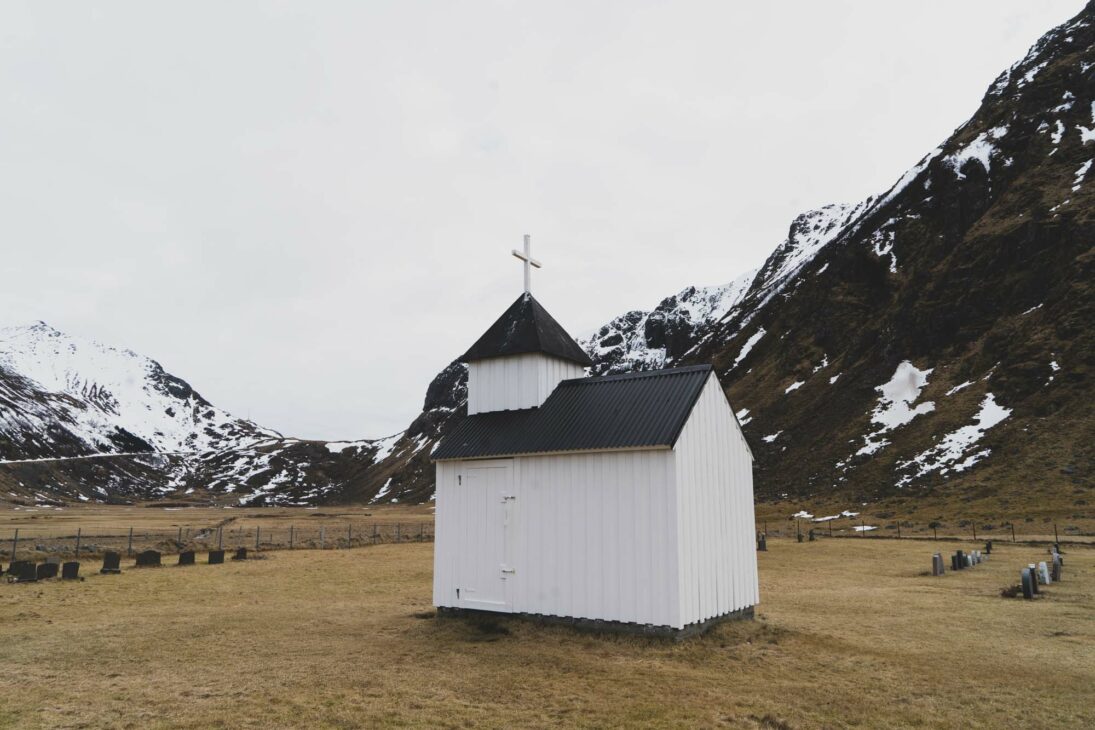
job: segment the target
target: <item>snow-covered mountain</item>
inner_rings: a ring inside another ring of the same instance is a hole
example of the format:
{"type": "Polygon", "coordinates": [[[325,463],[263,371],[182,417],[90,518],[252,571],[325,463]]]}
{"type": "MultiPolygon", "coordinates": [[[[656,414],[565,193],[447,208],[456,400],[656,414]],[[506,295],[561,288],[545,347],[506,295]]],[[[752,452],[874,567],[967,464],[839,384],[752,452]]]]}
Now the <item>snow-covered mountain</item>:
{"type": "Polygon", "coordinates": [[[383,439],[331,443],[294,439],[236,417],[211,404],[183,380],[166,372],[157,362],[139,354],[69,335],[42,323],[0,329],[0,486],[9,498],[36,501],[106,501],[165,498],[208,499],[240,504],[303,504],[361,497],[358,488],[379,479],[378,462],[396,463],[400,453],[416,446],[399,435],[383,439]]]}
{"type": "Polygon", "coordinates": [[[0,457],[39,458],[125,451],[204,452],[281,436],[275,432],[234,417],[209,403],[183,381],[165,372],[157,362],[128,350],[114,348],[62,333],[41,321],[29,326],[0,328],[0,368],[9,376],[0,379],[0,438],[0,457]]]}

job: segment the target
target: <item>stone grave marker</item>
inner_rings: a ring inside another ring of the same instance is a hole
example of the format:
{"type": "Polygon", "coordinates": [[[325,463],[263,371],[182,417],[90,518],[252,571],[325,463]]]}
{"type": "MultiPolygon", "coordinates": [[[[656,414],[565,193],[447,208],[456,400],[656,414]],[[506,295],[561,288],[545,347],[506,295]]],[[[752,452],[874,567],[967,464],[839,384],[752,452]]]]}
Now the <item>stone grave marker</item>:
{"type": "Polygon", "coordinates": [[[1054,581],[1061,581],[1061,562],[1059,554],[1054,553],[1052,561],[1051,576],[1054,581]]]}
{"type": "Polygon", "coordinates": [[[1033,599],[1035,592],[1035,585],[1036,581],[1032,571],[1028,568],[1023,568],[1021,571],[1021,586],[1024,599],[1033,599]]]}
{"type": "Polygon", "coordinates": [[[817,540],[816,539],[815,533],[814,529],[810,529],[808,533],[808,540],[812,542],[817,540]]]}
{"type": "Polygon", "coordinates": [[[144,550],[146,551],[139,552],[136,557],[136,567],[157,567],[161,566],[161,555],[158,551],[152,550],[144,550]]]}
{"type": "Polygon", "coordinates": [[[16,582],[33,582],[37,580],[37,572],[35,564],[31,561],[13,561],[9,568],[9,580],[16,582]]]}
{"type": "Polygon", "coordinates": [[[992,550],[992,540],[987,540],[989,541],[986,541],[984,550],[985,554],[991,554],[992,550]]]}
{"type": "Polygon", "coordinates": [[[40,580],[56,578],[58,574],[59,565],[56,562],[47,562],[37,565],[37,579],[40,580]]]}
{"type": "Polygon", "coordinates": [[[178,556],[178,566],[188,566],[195,565],[196,559],[195,552],[191,550],[188,551],[180,552],[178,556]]]}
{"type": "Polygon", "coordinates": [[[243,547],[238,547],[235,552],[232,558],[234,560],[247,560],[247,548],[243,547]]]}
{"type": "Polygon", "coordinates": [[[932,557],[932,576],[940,576],[944,575],[944,562],[941,553],[935,553],[932,557]]]}
{"type": "Polygon", "coordinates": [[[1028,569],[1031,575],[1032,585],[1032,590],[1034,594],[1038,594],[1040,592],[1038,587],[1038,583],[1037,566],[1032,563],[1027,566],[1028,569]]]}
{"type": "Polygon", "coordinates": [[[208,554],[208,564],[223,564],[224,562],[225,550],[211,550],[208,554]]]}
{"type": "Polygon", "coordinates": [[[120,563],[120,554],[112,551],[108,551],[104,553],[103,560],[103,566],[100,572],[102,574],[121,574],[120,563]]]}
{"type": "Polygon", "coordinates": [[[766,535],[763,533],[758,533],[757,538],[757,551],[766,551],[766,535]]]}
{"type": "Polygon", "coordinates": [[[1051,584],[1051,578],[1049,570],[1045,561],[1038,562],[1038,572],[1041,582],[1046,585],[1051,584]]]}
{"type": "Polygon", "coordinates": [[[62,564],[61,573],[62,580],[75,580],[79,578],[78,574],[80,563],[76,561],[70,561],[62,564]]]}

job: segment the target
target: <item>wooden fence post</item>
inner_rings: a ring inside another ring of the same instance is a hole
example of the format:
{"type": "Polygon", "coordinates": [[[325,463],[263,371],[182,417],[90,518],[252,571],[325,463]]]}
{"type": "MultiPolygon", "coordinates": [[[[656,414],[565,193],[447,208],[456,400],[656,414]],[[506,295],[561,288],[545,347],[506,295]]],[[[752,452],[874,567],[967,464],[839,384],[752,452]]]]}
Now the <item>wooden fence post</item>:
{"type": "Polygon", "coordinates": [[[294,537],[294,528],[291,524],[290,528],[289,543],[289,550],[293,549],[294,537]]]}
{"type": "Polygon", "coordinates": [[[132,555],[133,528],[131,526],[129,529],[127,548],[127,555],[132,555]]]}
{"type": "Polygon", "coordinates": [[[258,550],[260,544],[261,526],[256,526],[256,536],[255,549],[258,550]]]}
{"type": "Polygon", "coordinates": [[[352,547],[352,523],[348,523],[347,528],[347,536],[348,548],[352,547]]]}
{"type": "Polygon", "coordinates": [[[223,526],[218,527],[217,535],[218,543],[218,550],[223,550],[223,526]]]}
{"type": "Polygon", "coordinates": [[[75,557],[78,561],[79,557],[80,547],[82,531],[82,528],[78,528],[76,539],[75,552],[75,557]]]}
{"type": "Polygon", "coordinates": [[[320,540],[320,549],[324,549],[325,539],[325,527],[321,527],[320,540]]]}
{"type": "Polygon", "coordinates": [[[19,530],[16,528],[12,541],[11,562],[14,562],[16,554],[17,548],[19,530]]]}
{"type": "Polygon", "coordinates": [[[373,534],[372,536],[374,545],[377,544],[379,536],[378,529],[378,525],[374,522],[373,529],[373,534]]]}
{"type": "Polygon", "coordinates": [[[1014,542],[1016,541],[1014,525],[1013,521],[1010,525],[1013,543],[1014,542]]]}
{"type": "Polygon", "coordinates": [[[972,523],[973,537],[974,541],[978,540],[977,539],[976,528],[975,519],[970,522],[972,523]]]}
{"type": "Polygon", "coordinates": [[[897,524],[897,536],[899,540],[901,537],[901,524],[899,521],[897,524]]]}

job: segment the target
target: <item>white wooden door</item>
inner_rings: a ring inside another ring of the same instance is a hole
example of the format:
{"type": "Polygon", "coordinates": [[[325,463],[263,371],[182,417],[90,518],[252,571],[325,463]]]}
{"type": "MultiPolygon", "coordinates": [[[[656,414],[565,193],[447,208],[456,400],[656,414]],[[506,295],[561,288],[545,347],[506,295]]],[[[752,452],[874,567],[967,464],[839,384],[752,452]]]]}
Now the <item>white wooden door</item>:
{"type": "Polygon", "coordinates": [[[514,499],[512,483],[512,461],[496,461],[470,465],[464,472],[460,486],[465,513],[461,521],[464,531],[461,542],[459,590],[460,601],[465,607],[496,611],[511,611],[507,594],[507,579],[513,575],[509,552],[514,537],[509,532],[509,517],[514,499]]]}

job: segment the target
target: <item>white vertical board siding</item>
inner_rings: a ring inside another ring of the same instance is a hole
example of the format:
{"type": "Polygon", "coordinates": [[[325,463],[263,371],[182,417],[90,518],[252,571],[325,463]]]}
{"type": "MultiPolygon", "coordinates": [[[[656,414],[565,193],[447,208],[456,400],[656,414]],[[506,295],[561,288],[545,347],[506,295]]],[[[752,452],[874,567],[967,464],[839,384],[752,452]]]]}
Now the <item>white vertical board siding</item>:
{"type": "Polygon", "coordinates": [[[672,492],[673,458],[669,449],[528,457],[517,458],[516,536],[517,570],[511,580],[514,611],[566,617],[585,618],[679,627],[676,564],[670,557],[675,551],[675,499],[672,492]]]}
{"type": "Polygon", "coordinates": [[[468,415],[483,412],[524,409],[540,406],[560,381],[584,376],[585,372],[582,367],[569,361],[537,353],[523,354],[483,359],[468,364],[468,415]]]}
{"type": "Polygon", "coordinates": [[[680,614],[683,625],[699,622],[759,603],[759,588],[754,540],[755,532],[751,454],[717,378],[710,376],[675,446],[675,491],[677,503],[677,531],[681,547],[678,556],[680,563],[680,614]]]}
{"type": "MultiPolygon", "coordinates": [[[[518,457],[513,459],[514,499],[510,513],[512,544],[509,565],[515,572],[506,576],[507,611],[568,617],[681,627],[678,567],[676,556],[677,500],[673,494],[674,458],[672,450],[652,450],[518,457]]],[[[463,606],[455,597],[460,578],[461,522],[468,506],[456,477],[483,461],[438,461],[434,591],[435,606],[463,606]]]]}

